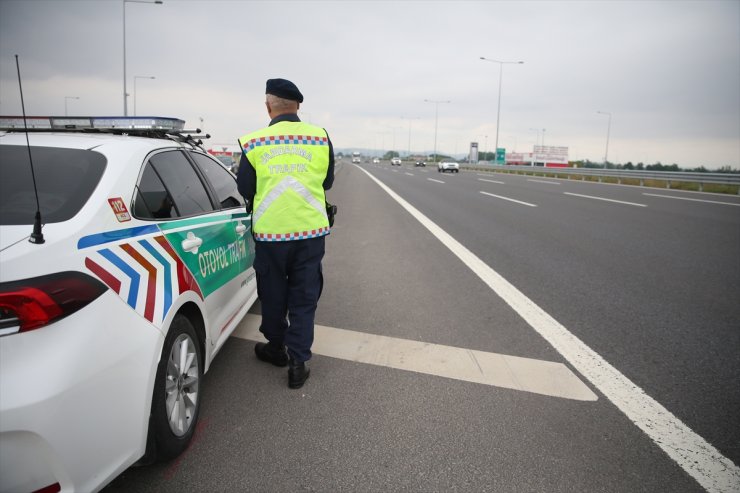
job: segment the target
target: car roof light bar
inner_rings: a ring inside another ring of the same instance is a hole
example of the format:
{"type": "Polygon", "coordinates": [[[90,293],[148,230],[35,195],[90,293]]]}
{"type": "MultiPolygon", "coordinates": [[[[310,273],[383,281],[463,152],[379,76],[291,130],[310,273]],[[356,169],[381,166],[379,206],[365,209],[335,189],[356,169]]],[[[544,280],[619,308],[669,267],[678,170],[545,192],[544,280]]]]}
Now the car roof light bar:
{"type": "MultiPolygon", "coordinates": [[[[25,118],[29,129],[40,130],[44,129],[53,130],[116,130],[180,132],[184,129],[185,121],[177,118],[161,117],[133,117],[111,116],[77,117],[44,117],[32,116],[25,118]]],[[[17,130],[25,128],[23,117],[15,116],[0,116],[0,130],[17,130]]]]}

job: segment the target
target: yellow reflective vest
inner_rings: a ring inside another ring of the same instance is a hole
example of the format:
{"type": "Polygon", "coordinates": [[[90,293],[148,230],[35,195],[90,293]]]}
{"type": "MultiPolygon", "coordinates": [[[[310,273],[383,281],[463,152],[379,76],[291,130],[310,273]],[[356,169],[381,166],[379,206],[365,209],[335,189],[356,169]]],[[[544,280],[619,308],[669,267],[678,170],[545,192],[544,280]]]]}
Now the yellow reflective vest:
{"type": "Polygon", "coordinates": [[[240,138],[239,142],[246,156],[256,172],[257,187],[252,209],[253,234],[257,241],[289,241],[318,237],[330,234],[323,185],[329,166],[329,144],[327,134],[323,129],[303,122],[282,121],[240,138]]]}

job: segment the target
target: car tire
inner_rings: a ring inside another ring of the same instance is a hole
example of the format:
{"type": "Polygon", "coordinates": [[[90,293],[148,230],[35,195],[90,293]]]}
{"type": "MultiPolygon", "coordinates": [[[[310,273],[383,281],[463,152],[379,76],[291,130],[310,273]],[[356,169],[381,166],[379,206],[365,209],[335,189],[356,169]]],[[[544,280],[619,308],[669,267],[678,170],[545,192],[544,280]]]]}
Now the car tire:
{"type": "Polygon", "coordinates": [[[203,375],[203,358],[199,341],[192,323],[181,313],[174,318],[164,343],[162,354],[157,371],[153,395],[148,444],[154,448],[146,453],[153,461],[165,461],[175,458],[185,450],[193,436],[199,415],[200,403],[199,385],[203,375]]]}

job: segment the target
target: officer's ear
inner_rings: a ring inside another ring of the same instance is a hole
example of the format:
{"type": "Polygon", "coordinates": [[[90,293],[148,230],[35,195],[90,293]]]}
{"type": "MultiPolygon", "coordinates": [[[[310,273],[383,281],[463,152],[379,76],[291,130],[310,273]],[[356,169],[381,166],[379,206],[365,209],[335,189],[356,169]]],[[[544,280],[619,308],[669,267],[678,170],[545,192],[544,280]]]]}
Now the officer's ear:
{"type": "Polygon", "coordinates": [[[265,101],[266,108],[269,116],[270,114],[271,116],[272,111],[270,103],[267,101],[265,101]]]}

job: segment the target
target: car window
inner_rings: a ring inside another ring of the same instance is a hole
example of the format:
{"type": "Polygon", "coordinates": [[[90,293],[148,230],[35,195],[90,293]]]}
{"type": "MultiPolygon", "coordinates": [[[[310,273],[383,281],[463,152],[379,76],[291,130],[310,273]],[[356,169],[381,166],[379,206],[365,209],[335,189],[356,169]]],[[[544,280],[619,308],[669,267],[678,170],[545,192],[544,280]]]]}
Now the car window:
{"type": "Polygon", "coordinates": [[[148,162],[152,167],[157,176],[161,181],[169,196],[179,217],[186,217],[212,211],[213,207],[204,185],[194,169],[183,153],[179,151],[167,151],[158,153],[150,157],[148,162]]]}
{"type": "MultiPolygon", "coordinates": [[[[55,223],[69,220],[79,212],[90,197],[100,180],[106,167],[106,159],[101,153],[88,150],[33,146],[31,151],[42,219],[44,223],[55,223]]],[[[2,145],[0,149],[0,225],[32,225],[37,207],[28,150],[26,146],[2,145]]]]}
{"type": "Polygon", "coordinates": [[[162,219],[175,218],[179,216],[172,199],[164,185],[154,169],[153,165],[148,162],[145,167],[138,185],[136,198],[133,209],[134,216],[141,219],[162,219]]]}
{"type": "Polygon", "coordinates": [[[207,156],[196,152],[190,152],[190,156],[194,159],[213,187],[217,196],[217,199],[222,209],[237,207],[244,207],[245,203],[238,191],[235,177],[215,161],[207,156]]]}

